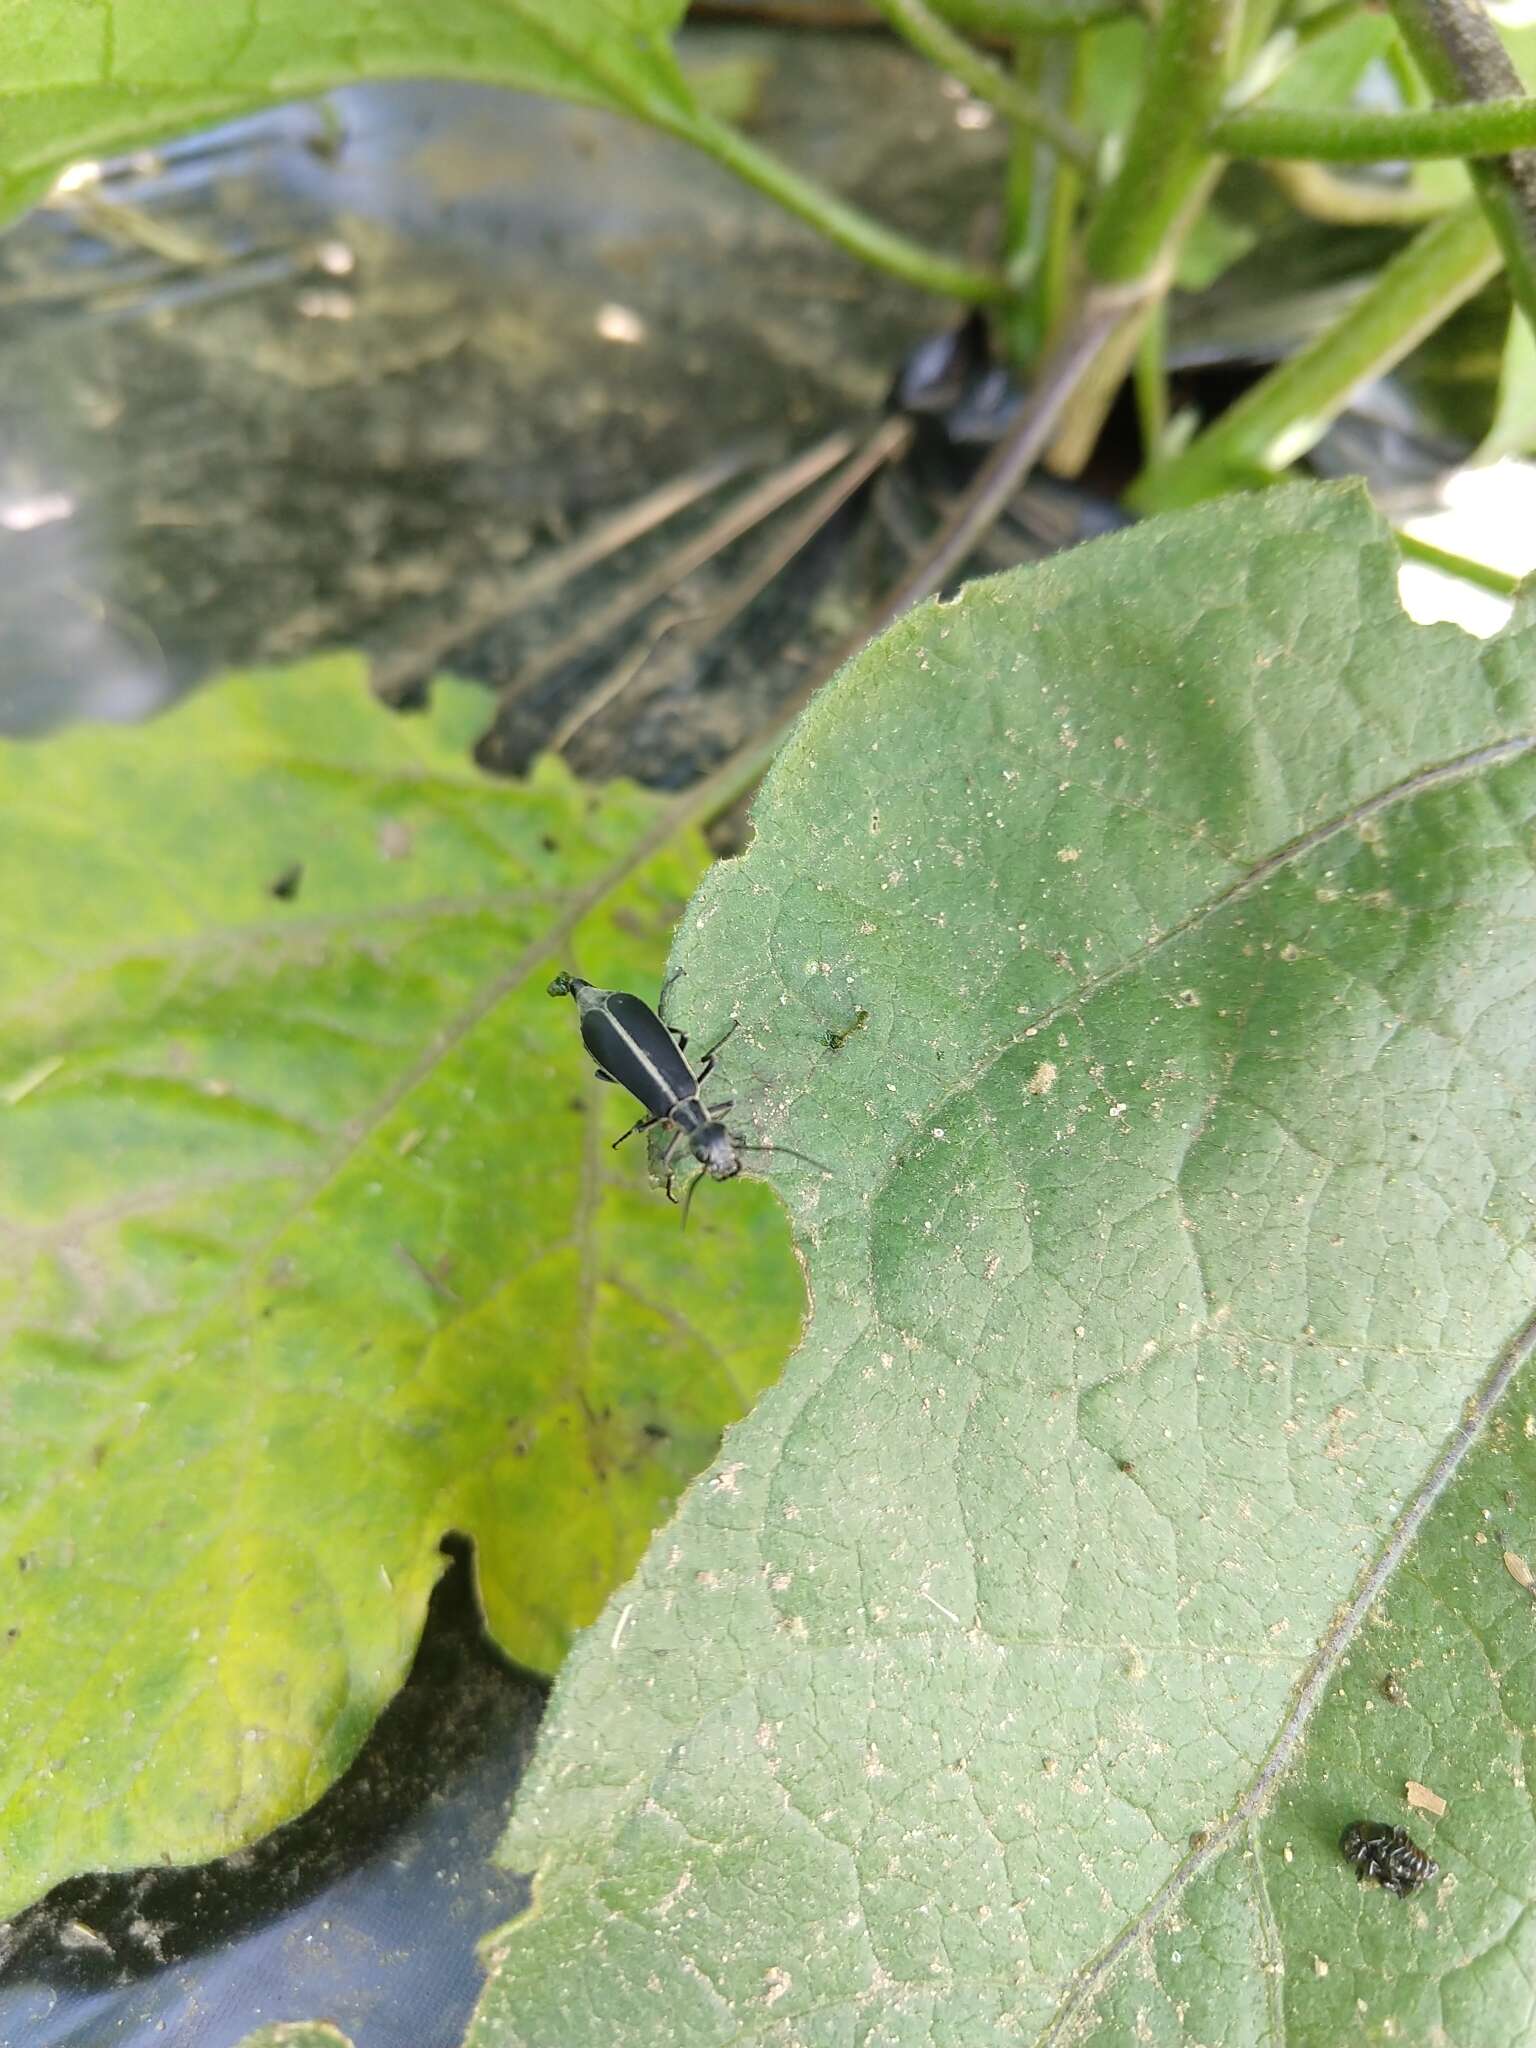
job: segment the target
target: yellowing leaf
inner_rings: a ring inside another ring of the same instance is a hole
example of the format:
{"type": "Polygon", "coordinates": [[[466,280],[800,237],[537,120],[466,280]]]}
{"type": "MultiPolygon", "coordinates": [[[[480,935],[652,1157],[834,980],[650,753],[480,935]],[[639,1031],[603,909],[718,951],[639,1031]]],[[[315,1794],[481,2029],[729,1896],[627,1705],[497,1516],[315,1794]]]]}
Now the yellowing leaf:
{"type": "MultiPolygon", "coordinates": [[[[372,701],[356,660],[222,682],[153,725],[0,747],[0,1484],[0,1912],[17,1908],[67,1872],[211,1856],[261,1833],[319,1794],[351,1758],[408,1664],[448,1529],[473,1536],[487,1619],[510,1655],[549,1670],[792,1343],[802,1294],[768,1190],[739,1183],[699,1210],[688,1234],[646,1179],[641,1144],[609,1150],[629,1117],[580,1049],[571,1005],[544,993],[556,965],[654,994],[669,931],[705,857],[668,806],[633,787],[588,791],[549,765],[526,787],[495,782],[468,758],[484,693],[444,682],[425,717],[397,718],[372,701]]],[[[707,1030],[729,1019],[729,987],[687,984],[679,1013],[707,1030]]]]}

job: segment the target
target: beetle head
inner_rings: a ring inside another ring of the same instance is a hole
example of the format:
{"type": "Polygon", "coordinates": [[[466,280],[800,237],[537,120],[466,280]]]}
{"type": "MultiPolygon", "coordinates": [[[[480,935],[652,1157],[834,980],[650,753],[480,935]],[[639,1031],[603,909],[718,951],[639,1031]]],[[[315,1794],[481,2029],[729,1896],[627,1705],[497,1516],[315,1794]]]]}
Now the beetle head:
{"type": "Polygon", "coordinates": [[[722,1122],[710,1120],[691,1133],[689,1139],[690,1150],[711,1177],[722,1180],[734,1177],[742,1171],[734,1140],[722,1122]]]}

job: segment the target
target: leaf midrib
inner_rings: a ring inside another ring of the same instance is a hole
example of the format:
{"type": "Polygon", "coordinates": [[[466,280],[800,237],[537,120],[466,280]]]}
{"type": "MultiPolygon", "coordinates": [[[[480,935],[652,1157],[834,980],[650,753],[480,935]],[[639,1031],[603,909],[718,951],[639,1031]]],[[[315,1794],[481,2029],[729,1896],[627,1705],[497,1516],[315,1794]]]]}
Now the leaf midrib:
{"type": "MultiPolygon", "coordinates": [[[[1151,1899],[1099,1956],[1073,1977],[1052,2017],[1038,2035],[1039,2048],[1052,2048],[1115,1963],[1257,1815],[1270,1788],[1288,1764],[1327,1683],[1368,1612],[1522,1363],[1536,1350],[1535,1309],[1491,1367],[1480,1392],[1399,1517],[1392,1536],[1309,1664],[1295,1660],[1305,1671],[1294,1702],[1248,1791],[1200,1848],[1185,1857],[1151,1899]]],[[[1536,750],[1536,734],[1514,734],[1416,770],[1292,838],[1198,903],[1182,918],[1042,1012],[1020,1021],[1014,1031],[979,1054],[969,1072],[926,1101],[930,1108],[971,1091],[1000,1058],[1115,985],[1333,839],[1399,804],[1512,762],[1536,750]]],[[[889,1187],[897,1167],[893,1161],[870,1187],[870,1202],[889,1187]]],[[[644,1768],[630,1779],[621,1800],[649,1781],[652,1772],[644,1768]]],[[[757,2029],[748,2026],[732,2039],[745,2040],[757,2029]]]]}
{"type": "MultiPolygon", "coordinates": [[[[941,1094],[925,1099],[925,1112],[973,1091],[999,1060],[1142,968],[1235,903],[1246,900],[1286,868],[1302,860],[1334,838],[1402,802],[1467,779],[1485,769],[1501,766],[1536,750],[1536,736],[1518,734],[1417,771],[1286,842],[1281,848],[1257,861],[1156,936],[1143,942],[1115,965],[1082,982],[1044,1010],[1020,1020],[1009,1033],[986,1046],[966,1073],[951,1079],[941,1094]]],[[[893,1160],[871,1189],[871,1199],[888,1189],[898,1167],[893,1160]]]]}
{"type": "Polygon", "coordinates": [[[549,927],[537,935],[510,966],[496,975],[445,1024],[387,1088],[381,1090],[372,1107],[349,1121],[344,1141],[329,1152],[307,1187],[267,1234],[231,1270],[222,1288],[210,1298],[187,1334],[190,1343],[299,1220],[352,1163],[391,1114],[420,1086],[571,932],[573,928],[692,821],[693,805],[684,797],[668,807],[647,831],[584,889],[572,895],[549,927]]]}
{"type": "MultiPolygon", "coordinates": [[[[328,1154],[321,1168],[275,1226],[233,1266],[219,1289],[203,1304],[179,1348],[182,1355],[192,1350],[212,1319],[247,1285],[254,1270],[274,1252],[286,1235],[368,1143],[390,1114],[526,979],[541,959],[546,958],[579,922],[693,822],[698,805],[689,794],[668,805],[645,832],[583,890],[573,895],[550,927],[531,941],[518,958],[485,986],[379,1096],[371,1111],[350,1125],[344,1142],[328,1154]]],[[[30,1505],[11,1533],[13,1543],[21,1543],[42,1502],[30,1505]]],[[[48,1734],[61,1725],[73,1704],[71,1699],[50,1722],[48,1734]]],[[[165,1374],[150,1372],[138,1384],[141,1393],[165,1374]]],[[[248,1427],[243,1441],[254,1451],[258,1432],[248,1427]]]]}
{"type": "Polygon", "coordinates": [[[194,963],[211,956],[259,954],[276,967],[302,957],[306,942],[330,938],[366,940],[379,925],[401,926],[474,917],[490,912],[525,910],[546,900],[558,901],[562,891],[534,888],[525,891],[493,890],[480,895],[431,897],[400,904],[363,905],[347,912],[317,913],[276,923],[235,923],[207,926],[184,936],[126,946],[74,964],[64,973],[28,992],[21,1000],[0,1011],[0,1029],[8,1028],[39,1010],[46,1011],[77,984],[124,966],[194,963]]]}
{"type": "MultiPolygon", "coordinates": [[[[1233,903],[1253,894],[1284,868],[1304,858],[1335,836],[1401,802],[1536,751],[1536,735],[1519,733],[1419,769],[1286,842],[1190,910],[1183,919],[1132,951],[1127,957],[1032,1019],[1022,1020],[1007,1040],[990,1046],[977,1059],[968,1076],[946,1088],[941,1098],[927,1097],[928,1109],[972,1088],[999,1058],[1059,1017],[1067,1015],[1192,932],[1233,903]]],[[[1093,1973],[1102,1973],[1171,1897],[1175,1896],[1209,1857],[1203,1850],[1198,1860],[1187,1857],[1148,1906],[1070,1989],[1041,2041],[1054,2040],[1080,2003],[1077,1985],[1099,1980],[1093,1973]]],[[[1274,1774],[1267,1764],[1256,1777],[1256,1787],[1233,1812],[1229,1829],[1247,1818],[1274,1774]]],[[[643,1765],[621,1788],[614,1788],[615,1812],[652,1778],[651,1768],[643,1765]]],[[[1328,1676],[1319,1666],[1324,1652],[1317,1653],[1299,1694],[1310,1703],[1328,1676]]],[[[870,1188],[869,1203],[888,1188],[897,1169],[893,1161],[870,1188]]],[[[1383,1559],[1367,1578],[1371,1600],[1380,1586],[1383,1559]]],[[[873,1325],[868,1325],[844,1348],[844,1361],[851,1349],[868,1340],[873,1325]]],[[[872,1258],[872,1238],[867,1231],[863,1239],[866,1258],[872,1258]]],[[[1288,1717],[1275,1746],[1285,1741],[1292,1724],[1288,1717]]],[[[873,1290],[873,1272],[866,1266],[866,1279],[873,1290]]],[[[817,1232],[803,1225],[814,1243],[817,1232]]],[[[1348,1638],[1339,1642],[1337,1654],[1341,1654],[1348,1638]]],[[[808,1282],[814,1303],[814,1276],[808,1282]]],[[[1220,1840],[1224,1845],[1229,1831],[1223,1830],[1220,1840]]],[[[1354,1616],[1356,1603],[1346,1612],[1354,1616]]],[[[1301,1722],[1293,1730],[1299,1738],[1301,1722]]],[[[1411,1505],[1404,1516],[1415,1513],[1411,1505]]]]}
{"type": "MultiPolygon", "coordinates": [[[[1535,1307],[1491,1367],[1479,1393],[1398,1518],[1394,1532],[1308,1666],[1295,1700],[1249,1789],[1199,1849],[1186,1856],[1152,1898],[1090,1965],[1075,1975],[1056,2012],[1038,2036],[1040,2048],[1051,2048],[1118,1960],[1167,1910],[1170,1905],[1258,1813],[1270,1788],[1288,1764],[1327,1683],[1368,1612],[1521,1365],[1536,1349],[1535,1307]]],[[[1418,770],[1292,839],[1195,906],[1184,917],[1045,1010],[1021,1021],[1013,1032],[978,1056],[970,1071],[928,1102],[929,1109],[972,1091],[1000,1059],[1060,1019],[1069,1016],[1237,902],[1245,900],[1282,872],[1341,834],[1401,803],[1521,758],[1536,749],[1536,735],[1512,735],[1418,770]]],[[[897,1169],[893,1161],[871,1190],[871,1200],[888,1189],[897,1169]]]]}
{"type": "MultiPolygon", "coordinates": [[[[342,1143],[330,1151],[276,1224],[231,1267],[221,1285],[206,1299],[185,1336],[190,1346],[248,1282],[254,1269],[280,1245],[285,1235],[341,1175],[389,1117],[527,977],[540,960],[555,951],[576,925],[673,841],[695,827],[719,799],[719,774],[672,800],[645,830],[581,890],[554,893],[560,911],[512,963],[470,999],[378,1097],[370,1110],[348,1122],[342,1143]]],[[[219,926],[211,938],[198,933],[170,949],[128,948],[124,959],[158,958],[161,951],[201,953],[278,937],[269,927],[219,926]]],[[[456,790],[472,791],[478,778],[445,776],[435,770],[392,769],[382,773],[370,766],[354,771],[360,779],[449,784],[456,790]]],[[[394,914],[404,921],[429,917],[441,902],[444,916],[460,914],[461,898],[398,906],[394,914]]],[[[324,931],[346,932],[355,915],[343,912],[327,920],[318,915],[305,922],[324,931]]],[[[488,904],[537,901],[542,891],[497,891],[488,893],[488,904]]],[[[289,758],[276,749],[256,749],[260,758],[277,766],[289,758]]],[[[11,1533],[21,1541],[37,1510],[32,1506],[11,1533]]],[[[296,922],[285,924],[280,935],[291,943],[301,937],[296,922]]],[[[329,768],[337,764],[300,754],[299,765],[329,768]]],[[[383,907],[365,912],[369,918],[393,914],[383,907]]],[[[140,1385],[142,1391],[157,1377],[152,1371],[140,1385]]],[[[497,844],[498,855],[512,850],[497,844]]]]}
{"type": "Polygon", "coordinates": [[[1038,2048],[1053,2048],[1122,1955],[1150,1930],[1195,1878],[1227,1850],[1240,1830],[1259,1818],[1265,1797],[1288,1766],[1329,1681],[1376,1600],[1411,1548],[1425,1519],[1446,1490],[1459,1465],[1478,1440],[1518,1370],[1536,1355],[1536,1311],[1534,1307],[1496,1360],[1481,1389],[1397,1521],[1391,1537],[1319,1649],[1270,1750],[1247,1791],[1228,1816],[1176,1868],[1151,1899],[1091,1964],[1079,1972],[1038,2038],[1038,2048]]]}

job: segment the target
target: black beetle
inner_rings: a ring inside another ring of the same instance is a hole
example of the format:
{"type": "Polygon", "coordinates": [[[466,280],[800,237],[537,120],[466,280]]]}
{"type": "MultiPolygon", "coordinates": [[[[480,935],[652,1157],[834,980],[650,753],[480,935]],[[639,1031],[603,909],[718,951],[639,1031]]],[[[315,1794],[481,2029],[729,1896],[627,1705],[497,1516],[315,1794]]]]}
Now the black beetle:
{"type": "MultiPolygon", "coordinates": [[[[669,1025],[639,997],[626,992],[603,989],[563,971],[548,984],[550,996],[571,995],[576,1002],[582,1040],[595,1061],[598,1079],[623,1085],[647,1111],[613,1145],[663,1122],[673,1127],[660,1161],[667,1170],[666,1193],[673,1202],[670,1158],[682,1140],[708,1176],[721,1181],[741,1173],[740,1152],[781,1151],[828,1172],[821,1163],[789,1148],[750,1144],[728,1130],[720,1119],[733,1105],[733,1098],[705,1106],[699,1090],[714,1068],[718,1051],[736,1028],[735,1020],[707,1049],[696,1072],[686,1058],[687,1036],[669,1025]]],[[[659,1001],[663,1003],[676,974],[663,987],[659,1001]]]]}
{"type": "Polygon", "coordinates": [[[1407,1898],[1440,1875],[1437,1862],[1414,1842],[1404,1828],[1387,1823],[1356,1820],[1345,1829],[1340,1842],[1341,1850],[1362,1882],[1372,1879],[1397,1896],[1407,1898]]]}

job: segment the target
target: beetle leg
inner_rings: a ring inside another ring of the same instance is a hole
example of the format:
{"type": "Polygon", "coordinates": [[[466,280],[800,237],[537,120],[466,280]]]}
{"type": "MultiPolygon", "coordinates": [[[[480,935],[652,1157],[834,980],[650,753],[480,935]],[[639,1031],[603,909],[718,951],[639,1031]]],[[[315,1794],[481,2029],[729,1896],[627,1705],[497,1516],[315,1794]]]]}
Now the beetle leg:
{"type": "Polygon", "coordinates": [[[688,1035],[675,1027],[668,1026],[667,1028],[673,1037],[680,1051],[685,1051],[689,1042],[688,1035]]]}
{"type": "Polygon", "coordinates": [[[725,1031],[708,1047],[703,1055],[697,1078],[702,1081],[713,1068],[718,1050],[725,1043],[738,1027],[739,1019],[734,1019],[725,1031]]]}
{"type": "Polygon", "coordinates": [[[595,1076],[599,1081],[607,1083],[616,1083],[616,1077],[599,1066],[594,1071],[595,1076]]]}
{"type": "Polygon", "coordinates": [[[716,1104],[706,1106],[709,1116],[718,1117],[729,1111],[734,1105],[734,1097],[716,1104]]]}
{"type": "Polygon", "coordinates": [[[630,1137],[648,1129],[662,1119],[655,1116],[648,1116],[639,1120],[613,1142],[612,1150],[616,1148],[630,1137]]]}
{"type": "Polygon", "coordinates": [[[661,987],[658,996],[656,1011],[657,1016],[665,1023],[665,1003],[669,992],[685,971],[679,968],[669,975],[661,987]]]}
{"type": "Polygon", "coordinates": [[[733,1018],[712,1045],[705,1050],[705,1059],[714,1059],[725,1042],[742,1018],[733,1018]]]}
{"type": "Polygon", "coordinates": [[[662,1153],[661,1164],[666,1167],[665,1191],[668,1201],[676,1205],[677,1199],[673,1192],[674,1173],[670,1165],[671,1157],[683,1135],[682,1131],[676,1131],[662,1153]]]}

